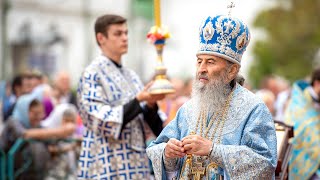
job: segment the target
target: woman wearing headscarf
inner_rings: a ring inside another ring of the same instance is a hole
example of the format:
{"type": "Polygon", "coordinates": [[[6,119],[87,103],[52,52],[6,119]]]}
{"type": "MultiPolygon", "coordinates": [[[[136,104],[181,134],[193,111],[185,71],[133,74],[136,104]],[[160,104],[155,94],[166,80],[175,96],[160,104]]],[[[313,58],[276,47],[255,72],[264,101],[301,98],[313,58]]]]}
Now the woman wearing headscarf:
{"type": "MultiPolygon", "coordinates": [[[[51,161],[48,162],[49,169],[45,180],[64,179],[76,179],[76,170],[77,166],[76,149],[78,147],[77,142],[73,141],[59,141],[55,143],[48,146],[48,148],[52,156],[51,161]]],[[[71,123],[76,124],[77,116],[77,112],[76,107],[72,104],[67,103],[63,104],[58,104],[47,118],[40,123],[44,127],[52,128],[56,128],[67,125],[65,123],[71,123]]],[[[76,138],[74,134],[68,137],[71,138],[76,138]]]]}
{"type": "Polygon", "coordinates": [[[54,109],[54,105],[53,100],[51,96],[52,92],[52,89],[50,85],[46,84],[42,84],[37,86],[33,89],[33,90],[31,94],[37,97],[37,99],[41,101],[44,107],[45,117],[46,119],[54,109]]]}
{"type": "MultiPolygon", "coordinates": [[[[44,109],[42,103],[33,95],[28,94],[20,97],[17,102],[14,109],[13,114],[6,123],[1,136],[0,137],[0,145],[7,153],[14,143],[18,138],[35,139],[43,139],[62,138],[66,137],[74,132],[75,128],[75,124],[68,124],[62,127],[56,128],[41,128],[40,123],[44,116],[44,109]]],[[[45,167],[45,163],[48,158],[48,153],[46,148],[43,143],[38,142],[32,142],[25,147],[15,155],[15,163],[16,167],[21,167],[23,161],[22,157],[32,157],[32,163],[30,168],[24,173],[19,176],[18,179],[42,179],[42,171],[45,167]]]]}

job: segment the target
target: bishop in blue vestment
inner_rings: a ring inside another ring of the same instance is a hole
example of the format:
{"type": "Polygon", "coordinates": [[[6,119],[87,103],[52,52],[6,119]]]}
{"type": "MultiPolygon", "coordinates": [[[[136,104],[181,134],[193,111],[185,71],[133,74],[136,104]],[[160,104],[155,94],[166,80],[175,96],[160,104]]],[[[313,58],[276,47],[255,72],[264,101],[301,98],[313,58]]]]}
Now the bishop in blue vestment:
{"type": "Polygon", "coordinates": [[[239,71],[242,56],[250,40],[249,28],[239,19],[229,16],[217,15],[219,16],[210,16],[204,20],[200,27],[200,46],[197,55],[197,73],[194,81],[191,100],[184,104],[179,110],[174,120],[168,124],[158,137],[147,149],[147,153],[153,164],[156,179],[162,180],[167,179],[240,179],[274,179],[274,173],[277,163],[277,143],[274,123],[271,114],[264,103],[257,96],[238,84],[235,80],[239,71]]]}

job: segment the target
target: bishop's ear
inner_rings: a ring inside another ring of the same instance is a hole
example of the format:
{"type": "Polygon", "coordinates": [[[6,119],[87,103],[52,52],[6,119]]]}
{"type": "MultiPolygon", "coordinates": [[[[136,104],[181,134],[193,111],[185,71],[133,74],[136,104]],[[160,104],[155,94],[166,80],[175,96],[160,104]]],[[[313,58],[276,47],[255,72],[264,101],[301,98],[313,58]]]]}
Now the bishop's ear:
{"type": "Polygon", "coordinates": [[[230,68],[228,70],[228,80],[230,81],[236,78],[237,75],[239,71],[240,67],[238,64],[232,64],[230,68]]]}

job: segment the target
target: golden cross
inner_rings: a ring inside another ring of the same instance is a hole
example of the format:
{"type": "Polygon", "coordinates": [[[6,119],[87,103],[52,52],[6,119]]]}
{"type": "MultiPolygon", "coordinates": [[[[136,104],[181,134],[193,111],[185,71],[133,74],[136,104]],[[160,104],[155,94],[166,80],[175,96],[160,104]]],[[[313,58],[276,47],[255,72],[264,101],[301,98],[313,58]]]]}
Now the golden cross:
{"type": "Polygon", "coordinates": [[[190,172],[194,175],[193,179],[196,180],[200,180],[201,178],[205,173],[205,168],[203,167],[201,162],[199,163],[200,162],[195,162],[195,166],[192,167],[192,171],[190,172]]]}
{"type": "Polygon", "coordinates": [[[235,7],[235,3],[232,1],[231,0],[231,4],[226,7],[230,10],[229,11],[228,15],[231,16],[232,7],[233,9],[235,7]]]}

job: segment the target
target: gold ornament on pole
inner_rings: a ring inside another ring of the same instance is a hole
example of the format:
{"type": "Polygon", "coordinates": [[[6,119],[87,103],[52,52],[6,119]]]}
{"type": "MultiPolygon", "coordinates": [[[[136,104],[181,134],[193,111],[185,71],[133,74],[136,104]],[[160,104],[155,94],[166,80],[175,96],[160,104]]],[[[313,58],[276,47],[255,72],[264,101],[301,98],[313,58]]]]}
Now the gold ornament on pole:
{"type": "Polygon", "coordinates": [[[155,26],[151,27],[151,28],[147,36],[147,37],[155,46],[157,53],[157,65],[155,69],[155,80],[153,84],[150,88],[149,90],[151,94],[165,94],[174,93],[175,91],[173,87],[166,77],[166,73],[167,69],[164,65],[163,62],[163,56],[162,56],[165,43],[166,39],[170,37],[170,34],[166,28],[162,27],[161,23],[160,12],[160,0],[154,0],[154,8],[155,26]]]}

